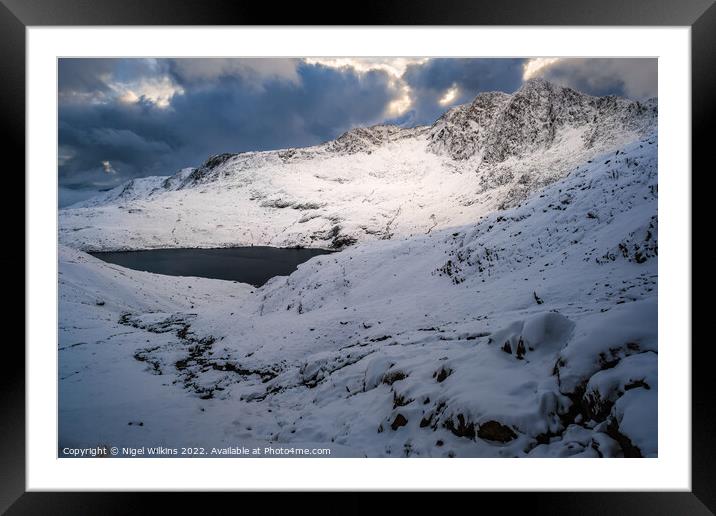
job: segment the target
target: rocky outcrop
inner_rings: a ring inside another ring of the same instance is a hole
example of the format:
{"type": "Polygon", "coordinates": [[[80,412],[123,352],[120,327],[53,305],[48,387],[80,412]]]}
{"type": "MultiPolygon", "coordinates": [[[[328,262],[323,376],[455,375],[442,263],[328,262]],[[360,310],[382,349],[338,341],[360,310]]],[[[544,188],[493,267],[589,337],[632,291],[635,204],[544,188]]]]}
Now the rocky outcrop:
{"type": "Polygon", "coordinates": [[[657,104],[655,98],[645,102],[634,101],[613,96],[597,97],[586,95],[569,88],[556,85],[541,79],[534,79],[525,83],[522,88],[512,95],[498,92],[483,93],[477,96],[472,103],[453,108],[434,123],[429,132],[429,149],[438,154],[445,154],[457,160],[475,159],[479,162],[498,163],[510,158],[549,148],[562,138],[577,136],[582,147],[588,148],[616,141],[619,134],[632,133],[634,138],[644,135],[655,126],[657,117],[657,104]]]}

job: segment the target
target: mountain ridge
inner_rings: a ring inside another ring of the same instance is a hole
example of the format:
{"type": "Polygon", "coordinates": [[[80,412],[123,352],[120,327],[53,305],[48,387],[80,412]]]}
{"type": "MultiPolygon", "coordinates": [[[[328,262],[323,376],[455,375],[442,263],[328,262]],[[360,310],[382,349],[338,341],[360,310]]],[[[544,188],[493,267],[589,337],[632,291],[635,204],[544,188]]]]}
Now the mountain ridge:
{"type": "Polygon", "coordinates": [[[530,80],[514,94],[495,92],[480,93],[472,102],[453,107],[431,125],[408,128],[382,124],[351,129],[335,139],[310,147],[212,155],[200,167],[183,169],[172,176],[156,176],[134,179],[97,197],[60,210],[60,242],[86,250],[147,249],[161,247],[215,247],[253,245],[323,247],[339,248],[358,241],[409,235],[467,223],[495,210],[516,206],[538,190],[563,177],[600,154],[618,149],[637,139],[649,140],[655,132],[659,101],[635,101],[614,97],[594,97],[541,80],[530,80]],[[95,226],[84,224],[90,210],[95,226]],[[134,227],[138,235],[128,235],[126,227],[134,227]]]}
{"type": "Polygon", "coordinates": [[[449,110],[431,126],[431,149],[435,152],[445,152],[455,159],[467,159],[477,155],[479,161],[500,162],[512,156],[519,156],[536,147],[553,145],[557,131],[565,127],[578,128],[591,125],[583,136],[588,147],[594,146],[600,136],[604,136],[604,126],[613,132],[629,129],[642,134],[656,123],[657,110],[656,101],[651,99],[645,103],[637,100],[629,100],[613,96],[599,97],[587,95],[567,87],[559,86],[542,79],[531,79],[512,95],[499,92],[481,93],[470,103],[457,106],[449,110]],[[455,125],[459,130],[451,129],[455,125]]]}

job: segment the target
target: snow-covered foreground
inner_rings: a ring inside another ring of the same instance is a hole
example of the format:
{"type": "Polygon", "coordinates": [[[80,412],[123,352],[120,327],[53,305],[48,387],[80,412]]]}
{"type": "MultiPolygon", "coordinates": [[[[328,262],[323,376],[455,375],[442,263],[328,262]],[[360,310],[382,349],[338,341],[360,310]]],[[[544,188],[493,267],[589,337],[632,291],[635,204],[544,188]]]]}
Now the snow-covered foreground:
{"type": "MultiPolygon", "coordinates": [[[[199,232],[195,226],[163,225],[178,214],[210,214],[230,198],[225,181],[207,183],[205,195],[175,189],[130,202],[136,214],[112,201],[63,213],[60,252],[60,446],[274,446],[331,447],[333,456],[455,456],[540,457],[655,456],[657,452],[657,189],[656,134],[648,133],[601,154],[579,155],[573,166],[547,168],[524,194],[508,196],[520,179],[487,189],[480,208],[466,206],[459,217],[452,201],[439,202],[442,191],[426,199],[432,181],[469,193],[472,185],[467,163],[437,154],[430,158],[467,169],[438,181],[432,164],[382,168],[378,174],[410,172],[426,180],[393,221],[411,209],[402,232],[387,224],[395,196],[409,187],[394,178],[395,190],[370,194],[385,201],[361,212],[367,194],[339,204],[346,221],[367,221],[373,213],[392,238],[368,238],[350,230],[362,222],[342,222],[338,233],[359,241],[341,252],[311,259],[290,276],[274,278],[260,289],[225,281],[152,275],[101,262],[77,249],[166,245],[169,231],[182,243],[230,243],[231,230],[199,232]],[[186,202],[210,194],[212,201],[201,205],[186,202]],[[134,226],[128,222],[134,214],[151,224],[134,226]],[[508,198],[511,208],[493,211],[508,198]],[[431,229],[429,213],[439,222],[431,229]]],[[[263,221],[244,203],[236,186],[235,209],[253,222],[263,243],[290,242],[307,233],[292,226],[281,232],[282,214],[303,211],[290,204],[263,221]]],[[[370,190],[372,179],[358,179],[380,155],[381,149],[344,160],[341,176],[370,190]]],[[[329,195],[320,209],[328,217],[334,206],[329,195]]],[[[290,181],[279,169],[266,182],[290,181]]],[[[536,163],[511,157],[515,168],[536,163]]],[[[258,181],[256,169],[246,169],[245,174],[258,181]]],[[[306,185],[297,177],[294,192],[306,185]]],[[[388,144],[386,157],[397,149],[388,144]]]]}

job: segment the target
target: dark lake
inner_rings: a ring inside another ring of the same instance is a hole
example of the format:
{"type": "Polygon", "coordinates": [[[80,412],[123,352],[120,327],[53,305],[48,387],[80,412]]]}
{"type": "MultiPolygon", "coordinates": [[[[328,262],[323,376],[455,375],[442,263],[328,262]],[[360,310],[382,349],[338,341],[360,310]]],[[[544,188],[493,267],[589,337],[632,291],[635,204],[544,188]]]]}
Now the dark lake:
{"type": "Polygon", "coordinates": [[[217,279],[237,281],[259,287],[275,276],[285,276],[295,271],[298,265],[316,256],[331,253],[325,250],[300,248],[279,248],[260,246],[251,247],[202,249],[191,248],[89,253],[102,260],[132,269],[167,275],[182,276],[194,276],[217,279]]]}

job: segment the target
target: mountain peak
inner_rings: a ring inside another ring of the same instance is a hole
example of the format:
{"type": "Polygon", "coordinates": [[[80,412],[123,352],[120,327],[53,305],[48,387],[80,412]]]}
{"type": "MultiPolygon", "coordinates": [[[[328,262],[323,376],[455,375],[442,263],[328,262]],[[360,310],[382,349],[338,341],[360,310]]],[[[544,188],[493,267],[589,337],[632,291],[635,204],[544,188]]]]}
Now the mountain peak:
{"type": "Polygon", "coordinates": [[[539,90],[552,90],[564,88],[556,84],[541,77],[535,77],[525,80],[521,86],[518,91],[527,91],[536,89],[539,90]]]}
{"type": "Polygon", "coordinates": [[[479,94],[472,102],[452,109],[437,120],[430,130],[430,149],[437,154],[446,154],[455,159],[476,159],[478,163],[499,163],[511,157],[518,157],[528,153],[547,150],[570,135],[579,134],[583,148],[608,146],[625,136],[629,138],[642,136],[656,128],[657,102],[646,104],[614,96],[594,97],[540,78],[527,80],[513,95],[493,92],[479,94]]]}

